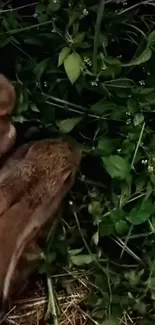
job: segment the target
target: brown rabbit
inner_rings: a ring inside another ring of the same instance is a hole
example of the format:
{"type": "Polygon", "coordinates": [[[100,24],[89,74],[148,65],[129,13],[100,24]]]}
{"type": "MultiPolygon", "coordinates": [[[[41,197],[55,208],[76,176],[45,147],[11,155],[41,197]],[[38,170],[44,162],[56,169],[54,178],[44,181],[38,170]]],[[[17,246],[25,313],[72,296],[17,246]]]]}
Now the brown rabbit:
{"type": "MultiPolygon", "coordinates": [[[[76,173],[80,163],[81,157],[81,151],[76,145],[62,139],[54,140],[46,139],[30,144],[24,145],[15,151],[2,168],[0,172],[0,296],[4,302],[8,297],[11,284],[18,272],[15,272],[18,262],[25,248],[35,237],[41,228],[50,218],[54,218],[60,206],[62,201],[74,182],[76,173]]],[[[8,117],[6,130],[3,121],[3,138],[7,143],[7,151],[15,141],[15,131],[8,142],[7,141],[10,130],[12,124],[8,117]]],[[[10,102],[8,98],[8,110],[4,104],[6,114],[10,114],[15,101],[15,93],[11,96],[12,86],[8,85],[4,77],[4,86],[8,87],[8,96],[10,96],[10,102]]],[[[1,150],[1,137],[0,140],[0,150],[1,154],[5,153],[5,149],[1,150]]],[[[6,103],[7,91],[3,91],[6,97],[4,102],[6,103]]],[[[1,93],[1,75],[0,77],[0,98],[1,93]]],[[[2,100],[0,99],[0,111],[2,100]]],[[[4,111],[2,106],[2,113],[4,111]]]]}

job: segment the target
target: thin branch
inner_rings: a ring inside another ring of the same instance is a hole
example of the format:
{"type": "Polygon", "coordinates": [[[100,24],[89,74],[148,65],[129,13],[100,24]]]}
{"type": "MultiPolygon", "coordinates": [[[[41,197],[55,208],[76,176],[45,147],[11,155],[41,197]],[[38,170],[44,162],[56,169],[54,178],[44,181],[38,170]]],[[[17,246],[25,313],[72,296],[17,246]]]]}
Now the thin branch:
{"type": "Polygon", "coordinates": [[[38,4],[38,2],[35,2],[28,4],[14,8],[12,8],[1,10],[0,8],[0,14],[3,13],[11,12],[23,9],[25,8],[34,6],[38,4]]]}
{"type": "Polygon", "coordinates": [[[139,6],[147,4],[149,5],[153,5],[153,3],[152,3],[154,0],[151,1],[151,0],[148,2],[148,0],[144,1],[142,1],[136,4],[132,5],[132,6],[127,8],[123,10],[118,12],[117,15],[120,15],[125,13],[133,9],[134,9],[139,6]]]}

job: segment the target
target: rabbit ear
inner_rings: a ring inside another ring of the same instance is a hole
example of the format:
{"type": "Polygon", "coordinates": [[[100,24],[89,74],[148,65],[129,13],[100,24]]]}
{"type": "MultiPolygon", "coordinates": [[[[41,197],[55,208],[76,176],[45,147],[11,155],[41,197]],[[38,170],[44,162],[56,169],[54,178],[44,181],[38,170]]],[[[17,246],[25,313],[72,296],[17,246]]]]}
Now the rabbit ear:
{"type": "Polygon", "coordinates": [[[15,90],[13,86],[9,81],[4,75],[0,74],[0,116],[4,116],[8,114],[11,114],[15,105],[16,97],[16,95],[15,90]]]}

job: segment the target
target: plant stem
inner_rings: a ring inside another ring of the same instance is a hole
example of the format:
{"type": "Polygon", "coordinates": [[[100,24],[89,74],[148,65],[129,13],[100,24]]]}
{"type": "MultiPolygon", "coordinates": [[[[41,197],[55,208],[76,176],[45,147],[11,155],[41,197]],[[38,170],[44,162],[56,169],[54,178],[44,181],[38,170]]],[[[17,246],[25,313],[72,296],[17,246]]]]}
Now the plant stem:
{"type": "Polygon", "coordinates": [[[53,291],[53,287],[51,278],[49,277],[47,277],[47,281],[49,296],[49,304],[52,310],[53,321],[53,325],[59,325],[59,321],[58,321],[56,308],[54,295],[53,291]]]}
{"type": "Polygon", "coordinates": [[[131,169],[133,169],[134,165],[134,164],[138,150],[140,145],[144,130],[145,126],[145,121],[142,126],[142,127],[139,138],[137,144],[133,157],[131,164],[131,169]]]}

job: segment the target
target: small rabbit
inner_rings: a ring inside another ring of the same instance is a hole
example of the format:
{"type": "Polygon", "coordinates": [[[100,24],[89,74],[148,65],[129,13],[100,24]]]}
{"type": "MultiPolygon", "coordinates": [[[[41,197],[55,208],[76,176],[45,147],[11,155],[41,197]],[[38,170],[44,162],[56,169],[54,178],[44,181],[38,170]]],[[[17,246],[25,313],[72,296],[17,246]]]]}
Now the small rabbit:
{"type": "MultiPolygon", "coordinates": [[[[7,300],[11,287],[12,282],[17,278],[19,274],[17,266],[24,250],[32,245],[33,241],[44,224],[55,217],[59,209],[64,198],[70,189],[74,182],[76,173],[79,167],[81,159],[81,151],[78,146],[68,141],[61,139],[54,140],[50,139],[46,139],[19,147],[8,159],[2,167],[0,173],[0,296],[3,301],[7,300]]],[[[15,101],[15,93],[12,93],[13,89],[5,77],[0,76],[0,123],[2,123],[2,128],[3,141],[7,143],[7,151],[2,145],[0,136],[0,154],[2,155],[8,151],[15,141],[16,133],[14,126],[12,126],[9,116],[14,105],[15,101]],[[3,109],[1,95],[1,88],[4,95],[5,93],[5,104],[3,109]],[[7,124],[3,119],[5,111],[7,124]],[[14,130],[9,138],[11,128],[14,130]],[[8,88],[8,96],[7,89],[2,88],[8,88]]]]}

